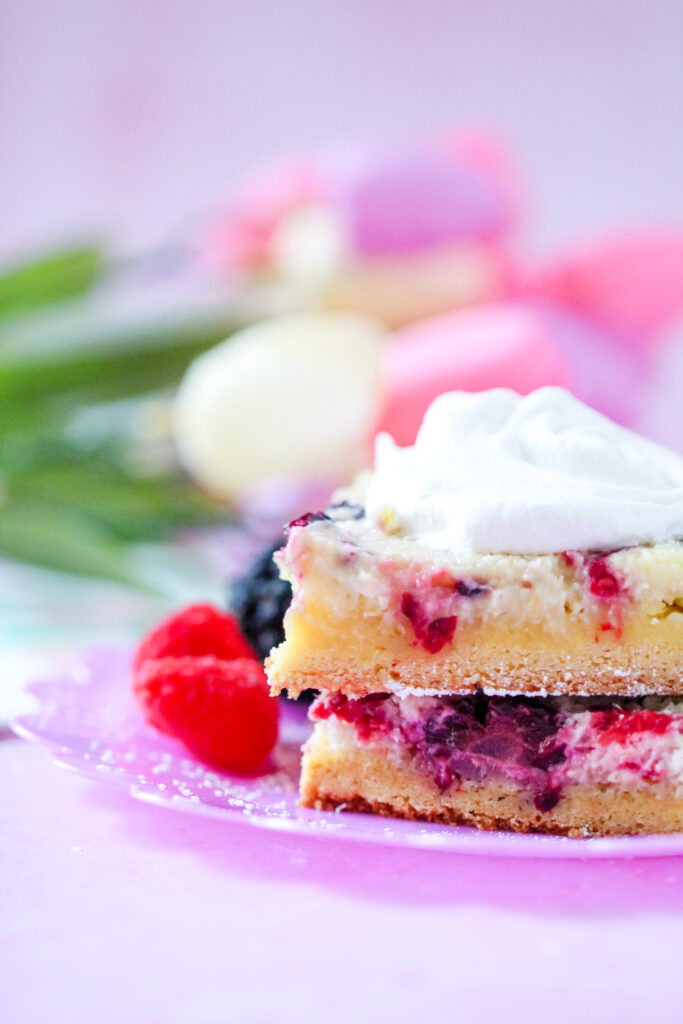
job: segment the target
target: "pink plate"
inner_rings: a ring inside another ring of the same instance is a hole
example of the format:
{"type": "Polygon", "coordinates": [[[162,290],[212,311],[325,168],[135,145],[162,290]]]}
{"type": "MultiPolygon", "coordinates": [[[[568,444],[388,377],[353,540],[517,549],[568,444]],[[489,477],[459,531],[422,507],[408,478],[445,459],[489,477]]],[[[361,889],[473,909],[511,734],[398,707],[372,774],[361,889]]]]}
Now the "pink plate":
{"type": "Polygon", "coordinates": [[[265,829],[406,847],[484,855],[575,859],[651,857],[683,854],[683,834],[581,840],[556,837],[480,831],[465,827],[448,827],[354,814],[316,812],[298,807],[296,796],[300,761],[299,748],[309,731],[304,708],[294,704],[283,707],[280,739],[267,773],[253,779],[214,772],[192,758],[179,743],[145,725],[133,702],[130,689],[130,651],[119,648],[86,649],[73,663],[69,672],[31,685],[30,692],[36,700],[36,709],[17,718],[12,727],[21,736],[48,746],[56,763],[88,778],[122,785],[139,800],[196,814],[254,825],[265,829]]]}

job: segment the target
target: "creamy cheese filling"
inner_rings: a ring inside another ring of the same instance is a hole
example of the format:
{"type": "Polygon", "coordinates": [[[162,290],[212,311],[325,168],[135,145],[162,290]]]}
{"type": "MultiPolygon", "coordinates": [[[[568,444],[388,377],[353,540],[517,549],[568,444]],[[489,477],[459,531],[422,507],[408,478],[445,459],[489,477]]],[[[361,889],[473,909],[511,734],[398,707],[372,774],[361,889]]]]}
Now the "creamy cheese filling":
{"type": "Polygon", "coordinates": [[[609,625],[616,634],[635,612],[656,623],[672,614],[683,620],[683,543],[673,542],[627,549],[601,556],[575,552],[553,555],[450,554],[427,549],[417,541],[387,534],[365,516],[353,519],[312,521],[306,528],[292,528],[287,548],[276,559],[295,584],[295,607],[304,614],[307,600],[320,603],[340,617],[356,614],[359,598],[391,620],[399,621],[410,634],[410,622],[401,607],[407,593],[424,621],[456,615],[461,628],[468,624],[477,625],[507,617],[561,631],[574,619],[597,629],[609,625]]]}

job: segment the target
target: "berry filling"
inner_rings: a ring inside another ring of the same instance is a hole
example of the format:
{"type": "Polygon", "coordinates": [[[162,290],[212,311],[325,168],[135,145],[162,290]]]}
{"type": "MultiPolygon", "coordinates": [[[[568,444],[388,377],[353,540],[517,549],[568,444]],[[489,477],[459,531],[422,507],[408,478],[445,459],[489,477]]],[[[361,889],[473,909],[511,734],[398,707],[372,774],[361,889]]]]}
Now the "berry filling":
{"type": "MultiPolygon", "coordinates": [[[[418,586],[401,592],[398,601],[399,612],[410,624],[416,641],[430,653],[435,654],[452,641],[458,622],[457,609],[461,599],[472,599],[489,592],[489,588],[475,581],[458,579],[446,570],[438,570],[432,573],[417,577],[418,586]]],[[[397,573],[397,583],[401,579],[397,573]]]]}
{"type": "Polygon", "coordinates": [[[566,786],[575,783],[632,787],[659,781],[678,783],[678,764],[683,746],[683,709],[663,712],[643,706],[644,699],[489,697],[481,693],[464,697],[412,697],[401,699],[389,694],[374,694],[354,699],[338,693],[317,698],[309,714],[314,721],[333,717],[353,725],[360,743],[394,744],[407,750],[420,770],[431,776],[442,793],[465,782],[482,782],[491,778],[505,779],[527,792],[540,812],[546,813],[556,807],[566,786]]]}
{"type": "Polygon", "coordinates": [[[606,620],[600,626],[595,640],[598,641],[602,632],[613,631],[618,639],[623,633],[623,609],[628,596],[628,589],[622,573],[611,564],[609,554],[601,553],[584,554],[574,551],[567,551],[562,554],[565,564],[576,572],[579,578],[590,594],[603,608],[606,614],[606,620]]]}
{"type": "Polygon", "coordinates": [[[643,733],[650,732],[656,735],[663,735],[671,725],[671,716],[663,713],[646,709],[630,711],[624,711],[620,708],[610,708],[605,710],[593,711],[591,717],[591,725],[599,735],[598,742],[603,745],[613,742],[623,743],[643,733]]]}
{"type": "Polygon", "coordinates": [[[607,557],[599,557],[588,562],[587,569],[588,582],[590,591],[593,595],[600,600],[609,602],[621,596],[624,590],[622,579],[609,564],[607,557]]]}
{"type": "Polygon", "coordinates": [[[417,641],[431,653],[436,653],[440,650],[452,639],[457,623],[457,616],[453,615],[431,619],[425,608],[411,592],[404,592],[401,597],[401,612],[410,622],[417,641]]]}
{"type": "Polygon", "coordinates": [[[311,710],[311,718],[323,719],[333,716],[354,725],[360,742],[368,742],[384,736],[408,748],[420,769],[431,775],[441,792],[463,781],[481,781],[494,775],[503,776],[532,791],[537,808],[547,811],[559,801],[559,790],[551,778],[550,769],[564,760],[564,747],[557,742],[559,724],[557,710],[549,702],[520,698],[489,698],[480,693],[475,696],[413,699],[406,704],[389,695],[379,694],[356,699],[336,694],[317,699],[311,710]]]}
{"type": "Polygon", "coordinates": [[[358,504],[348,501],[342,501],[332,505],[324,511],[308,512],[296,518],[287,525],[284,532],[288,535],[291,530],[296,527],[306,527],[315,522],[326,521],[342,522],[352,520],[362,519],[365,515],[365,509],[358,504]]]}
{"type": "Polygon", "coordinates": [[[318,511],[320,512],[310,512],[306,513],[301,516],[296,518],[289,523],[286,528],[286,532],[288,535],[290,531],[295,528],[300,527],[304,528],[314,522],[328,520],[330,517],[324,512],[318,511]]]}

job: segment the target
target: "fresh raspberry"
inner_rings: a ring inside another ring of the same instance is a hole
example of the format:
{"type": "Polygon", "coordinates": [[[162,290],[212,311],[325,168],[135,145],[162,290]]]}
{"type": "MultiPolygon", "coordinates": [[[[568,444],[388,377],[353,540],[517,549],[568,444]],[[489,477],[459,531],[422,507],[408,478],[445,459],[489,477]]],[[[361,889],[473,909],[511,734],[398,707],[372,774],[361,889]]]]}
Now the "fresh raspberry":
{"type": "Polygon", "coordinates": [[[134,667],[136,672],[146,661],[169,657],[203,657],[210,656],[220,660],[231,660],[237,658],[256,658],[255,653],[245,639],[234,616],[221,612],[208,604],[195,604],[187,607],[173,614],[154,627],[143,639],[136,653],[134,667]]]}
{"type": "Polygon", "coordinates": [[[265,674],[259,662],[251,657],[226,661],[211,657],[184,656],[143,661],[134,677],[134,692],[150,723],[179,739],[202,760],[220,769],[248,774],[258,769],[275,744],[278,730],[278,701],[270,696],[265,674]]]}

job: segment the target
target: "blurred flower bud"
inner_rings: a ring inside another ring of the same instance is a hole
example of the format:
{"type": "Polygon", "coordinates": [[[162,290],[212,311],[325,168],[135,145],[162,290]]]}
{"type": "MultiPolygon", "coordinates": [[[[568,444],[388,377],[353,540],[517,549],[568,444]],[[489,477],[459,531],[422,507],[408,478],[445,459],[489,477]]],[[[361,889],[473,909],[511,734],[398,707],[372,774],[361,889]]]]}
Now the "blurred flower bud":
{"type": "Polygon", "coordinates": [[[435,312],[499,297],[506,291],[509,270],[506,245],[520,216],[519,190],[509,156],[496,140],[482,135],[452,133],[435,138],[392,145],[361,145],[334,148],[317,155],[279,163],[251,179],[231,196],[223,216],[212,228],[205,254],[219,271],[289,285],[293,307],[341,309],[371,314],[396,327],[435,312]]]}
{"type": "Polygon", "coordinates": [[[380,342],[385,330],[380,323],[352,314],[322,313],[285,316],[248,327],[198,358],[189,369],[181,385],[175,404],[174,425],[180,459],[190,474],[209,491],[230,500],[241,497],[252,486],[271,477],[298,478],[315,475],[338,484],[363,465],[368,453],[367,437],[377,409],[380,380],[380,342]]]}

